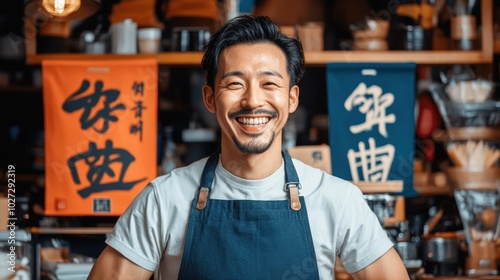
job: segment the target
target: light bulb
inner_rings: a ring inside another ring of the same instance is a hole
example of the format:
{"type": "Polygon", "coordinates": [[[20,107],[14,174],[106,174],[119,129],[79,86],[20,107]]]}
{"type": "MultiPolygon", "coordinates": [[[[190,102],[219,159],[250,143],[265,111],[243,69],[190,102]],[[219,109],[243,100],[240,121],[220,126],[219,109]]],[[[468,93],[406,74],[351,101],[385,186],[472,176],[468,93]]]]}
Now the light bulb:
{"type": "Polygon", "coordinates": [[[78,10],[79,9],[81,4],[81,0],[43,0],[42,3],[43,7],[51,14],[57,17],[64,17],[78,10]]]}

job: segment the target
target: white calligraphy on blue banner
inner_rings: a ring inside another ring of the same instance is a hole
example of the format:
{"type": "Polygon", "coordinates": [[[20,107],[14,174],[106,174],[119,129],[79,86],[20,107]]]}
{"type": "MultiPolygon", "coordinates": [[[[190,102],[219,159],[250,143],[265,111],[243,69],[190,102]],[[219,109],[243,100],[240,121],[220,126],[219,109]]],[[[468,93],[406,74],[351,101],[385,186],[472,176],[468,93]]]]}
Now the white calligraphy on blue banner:
{"type": "Polygon", "coordinates": [[[413,169],[415,134],[415,117],[416,63],[327,63],[327,77],[329,128],[329,143],[331,148],[332,164],[332,174],[348,180],[377,184],[381,182],[403,182],[403,195],[408,197],[418,195],[413,188],[413,169]]]}
{"type": "Polygon", "coordinates": [[[344,102],[344,106],[346,110],[351,111],[354,106],[359,106],[358,109],[361,113],[365,115],[365,123],[350,126],[350,130],[353,134],[357,134],[363,131],[371,130],[373,126],[378,124],[379,132],[382,135],[387,138],[388,134],[387,135],[386,123],[396,123],[396,116],[393,114],[386,115],[386,109],[394,103],[394,95],[391,93],[386,93],[384,94],[381,87],[377,85],[373,85],[367,88],[365,83],[361,82],[344,102]]]}
{"type": "Polygon", "coordinates": [[[379,181],[386,181],[388,177],[391,165],[393,161],[395,152],[395,148],[392,144],[387,144],[383,146],[377,147],[374,138],[370,137],[368,140],[368,148],[366,148],[365,143],[361,142],[358,143],[358,147],[359,151],[355,151],[350,148],[347,154],[351,172],[352,179],[359,182],[362,177],[366,181],[376,182],[379,181]],[[361,169],[362,176],[359,176],[359,169],[361,169]]]}
{"type": "MultiPolygon", "coordinates": [[[[347,111],[351,111],[357,105],[359,112],[365,115],[365,122],[360,124],[349,126],[350,130],[354,135],[364,131],[371,131],[374,125],[378,125],[378,130],[380,134],[386,138],[388,137],[386,126],[387,123],[396,123],[396,116],[393,114],[386,115],[386,109],[394,103],[394,95],[391,93],[383,93],[381,86],[375,85],[368,87],[362,81],[354,90],[344,102],[344,107],[347,111]]],[[[395,149],[393,145],[389,144],[379,147],[376,146],[375,139],[370,137],[368,141],[368,149],[363,142],[358,142],[359,151],[357,152],[352,149],[348,150],[348,159],[350,167],[351,175],[354,181],[364,180],[373,182],[380,181],[386,181],[394,158],[394,153],[395,149]],[[361,177],[358,171],[361,171],[361,177]]]]}

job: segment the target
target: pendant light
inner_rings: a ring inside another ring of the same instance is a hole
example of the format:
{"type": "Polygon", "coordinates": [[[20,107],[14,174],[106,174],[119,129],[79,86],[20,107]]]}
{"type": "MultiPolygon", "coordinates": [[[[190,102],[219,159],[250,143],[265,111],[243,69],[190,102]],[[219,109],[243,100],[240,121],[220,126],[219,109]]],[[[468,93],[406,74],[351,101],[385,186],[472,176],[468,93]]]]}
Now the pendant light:
{"type": "Polygon", "coordinates": [[[42,0],[42,5],[45,10],[51,14],[56,17],[65,17],[79,9],[81,5],[81,1],[79,0],[42,0]]]}
{"type": "Polygon", "coordinates": [[[49,19],[53,21],[62,20],[72,20],[85,18],[94,14],[101,6],[100,0],[30,0],[25,7],[25,15],[39,20],[41,16],[49,19]]]}

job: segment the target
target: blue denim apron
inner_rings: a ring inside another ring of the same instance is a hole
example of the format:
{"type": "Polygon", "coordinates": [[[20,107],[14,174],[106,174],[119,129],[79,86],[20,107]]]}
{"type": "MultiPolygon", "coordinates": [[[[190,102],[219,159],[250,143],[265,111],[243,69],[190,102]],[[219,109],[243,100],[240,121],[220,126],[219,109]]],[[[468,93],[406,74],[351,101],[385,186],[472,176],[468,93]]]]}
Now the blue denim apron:
{"type": "Polygon", "coordinates": [[[304,198],[297,193],[300,187],[297,174],[290,157],[287,153],[283,154],[287,184],[283,186],[275,186],[282,188],[289,193],[289,200],[258,201],[248,200],[226,200],[210,199],[209,195],[215,175],[215,170],[219,160],[219,149],[208,160],[203,171],[198,197],[193,200],[184,250],[178,279],[187,279],[191,280],[206,279],[319,279],[317,264],[304,198]]]}

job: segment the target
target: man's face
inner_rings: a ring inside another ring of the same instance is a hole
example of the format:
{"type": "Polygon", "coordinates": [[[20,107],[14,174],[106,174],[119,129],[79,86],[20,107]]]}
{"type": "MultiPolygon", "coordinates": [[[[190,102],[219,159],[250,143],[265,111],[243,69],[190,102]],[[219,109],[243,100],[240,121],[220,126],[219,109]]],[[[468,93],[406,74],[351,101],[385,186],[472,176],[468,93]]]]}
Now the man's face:
{"type": "Polygon", "coordinates": [[[207,86],[203,88],[204,100],[208,110],[215,113],[222,131],[222,146],[234,144],[239,151],[245,154],[256,154],[263,153],[271,147],[275,147],[281,150],[282,130],[287,120],[289,113],[294,112],[298,104],[299,89],[296,85],[289,89],[290,79],[286,67],[287,62],[284,53],[275,45],[268,43],[260,43],[256,44],[241,44],[232,46],[223,50],[220,55],[214,90],[207,86]]]}

